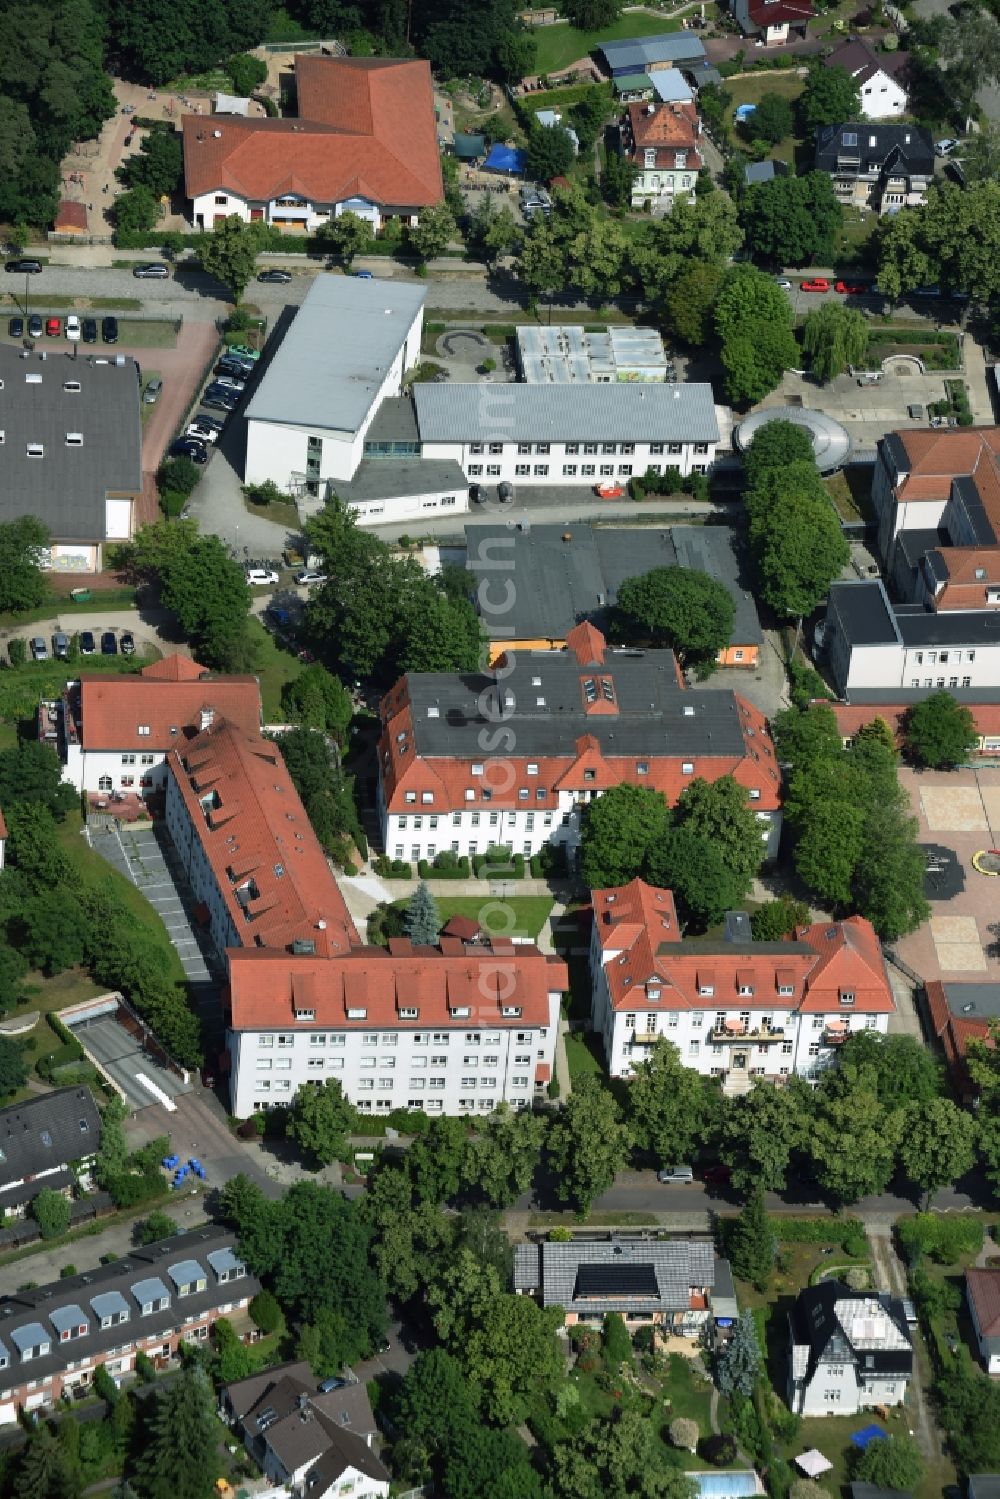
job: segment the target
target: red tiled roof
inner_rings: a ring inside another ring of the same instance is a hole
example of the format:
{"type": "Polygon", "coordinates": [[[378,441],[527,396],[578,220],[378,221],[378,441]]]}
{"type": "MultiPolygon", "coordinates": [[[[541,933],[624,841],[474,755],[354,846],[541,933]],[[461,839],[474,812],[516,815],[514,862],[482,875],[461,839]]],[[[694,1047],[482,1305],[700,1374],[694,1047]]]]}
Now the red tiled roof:
{"type": "Polygon", "coordinates": [[[1000,1268],[978,1267],[973,1266],[966,1269],[966,1282],[970,1300],[975,1308],[976,1318],[982,1337],[1000,1337],[1000,1268]]]}
{"type": "Polygon", "coordinates": [[[656,168],[671,168],[675,167],[675,154],[678,150],[687,152],[686,168],[697,171],[701,165],[699,150],[701,127],[696,105],[691,101],[653,105],[638,103],[628,106],[625,135],[632,143],[628,153],[633,162],[644,156],[645,151],[652,149],[656,152],[656,168]]]}
{"type": "Polygon", "coordinates": [[[475,940],[480,934],[482,930],[481,924],[470,917],[456,915],[451,917],[442,929],[442,937],[453,937],[464,941],[475,940]]]}
{"type": "Polygon", "coordinates": [[[551,1066],[546,1063],[537,1063],[535,1070],[535,1083],[548,1083],[551,1078],[551,1066]]]}
{"type": "Polygon", "coordinates": [[[420,949],[416,954],[396,956],[377,948],[357,947],[348,954],[325,959],[249,949],[229,951],[231,1026],[236,1030],[329,1026],[341,1029],[417,1029],[452,1026],[544,1027],[551,1023],[549,994],[563,994],[569,983],[567,964],[530,946],[499,941],[467,947],[462,955],[447,955],[432,949],[420,949]],[[295,1011],[314,1010],[315,1022],[296,1022],[295,1011]],[[417,1016],[402,1016],[399,1011],[416,1009],[417,1016]],[[452,1013],[468,1008],[468,1016],[452,1013]],[[518,1015],[502,1013],[517,1008],[518,1015]]]}
{"type": "Polygon", "coordinates": [[[300,195],[316,205],[334,204],[358,195],[386,207],[415,208],[440,202],[443,190],[430,69],[425,61],[372,58],[335,58],[298,55],[296,66],[299,119],[184,116],[183,123],[185,190],[190,199],[218,190],[230,191],[251,202],[267,202],[286,194],[300,195]]]}
{"type": "MultiPolygon", "coordinates": [[[[830,704],[843,739],[854,738],[862,727],[880,718],[886,722],[891,729],[898,744],[902,741],[904,718],[912,704],[887,702],[863,705],[834,703],[830,704]]],[[[977,732],[982,737],[1000,735],[1000,703],[967,703],[974,719],[977,732]]]]}
{"type": "Polygon", "coordinates": [[[276,745],[221,719],[169,755],[171,772],[237,929],[246,944],[285,949],[296,939],[313,941],[318,955],[344,955],[359,939],[342,896],[276,745]],[[215,800],[206,810],[201,801],[212,794],[215,800]],[[255,894],[244,895],[248,881],[255,894]]]}
{"type": "Polygon", "coordinates": [[[807,1013],[848,1014],[840,998],[845,991],[855,995],[850,1013],[894,1013],[895,1006],[877,938],[871,925],[861,917],[799,929],[790,943],[776,944],[685,943],[681,938],[671,891],[656,889],[637,879],[624,887],[592,891],[592,904],[612,1005],[617,1010],[705,1010],[708,1005],[768,1010],[781,1006],[807,1013]],[[778,986],[794,991],[778,998],[778,986]],[[657,991],[654,1000],[647,997],[650,987],[657,991]],[[740,989],[752,988],[753,994],[740,994],[740,989]],[[710,986],[711,998],[699,991],[710,986]]]}
{"type": "Polygon", "coordinates": [[[254,676],[211,677],[203,667],[185,657],[173,656],[144,668],[140,675],[81,674],[79,692],[80,717],[79,736],[84,751],[165,751],[175,746],[186,731],[201,731],[204,715],[222,716],[245,732],[254,733],[260,729],[261,713],[259,683],[254,676]]]}
{"type": "Polygon", "coordinates": [[[986,427],[954,431],[911,429],[891,434],[903,448],[910,466],[908,473],[898,486],[897,495],[901,502],[938,500],[943,501],[949,499],[952,481],[955,476],[976,474],[981,465],[984,482],[990,482],[988,476],[992,470],[995,475],[997,457],[1000,453],[1000,427],[986,427]]]}
{"type": "Polygon", "coordinates": [[[811,0],[749,0],[748,7],[749,18],[758,26],[763,27],[799,23],[812,17],[814,12],[811,0]]]}
{"type": "Polygon", "coordinates": [[[958,1091],[963,1097],[972,1098],[978,1092],[969,1075],[966,1060],[968,1045],[972,1040],[992,1045],[989,1020],[981,1018],[970,1018],[952,1013],[943,983],[939,980],[927,981],[925,988],[932,1031],[940,1042],[958,1091]]]}

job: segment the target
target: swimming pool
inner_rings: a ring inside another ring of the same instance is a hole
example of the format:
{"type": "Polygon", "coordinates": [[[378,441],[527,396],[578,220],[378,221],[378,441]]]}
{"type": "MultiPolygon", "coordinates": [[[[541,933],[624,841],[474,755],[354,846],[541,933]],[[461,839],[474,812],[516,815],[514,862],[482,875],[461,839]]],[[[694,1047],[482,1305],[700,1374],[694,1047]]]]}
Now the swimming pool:
{"type": "Polygon", "coordinates": [[[749,1499],[761,1492],[758,1478],[755,1472],[751,1470],[726,1472],[698,1472],[685,1474],[698,1485],[700,1499],[749,1499]]]}

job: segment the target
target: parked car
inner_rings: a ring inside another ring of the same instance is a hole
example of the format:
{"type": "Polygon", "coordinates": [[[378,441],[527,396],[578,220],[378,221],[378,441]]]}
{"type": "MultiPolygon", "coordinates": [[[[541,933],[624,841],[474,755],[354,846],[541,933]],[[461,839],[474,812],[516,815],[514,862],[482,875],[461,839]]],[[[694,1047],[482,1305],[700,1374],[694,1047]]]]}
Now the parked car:
{"type": "Polygon", "coordinates": [[[224,429],[225,424],[224,420],[212,416],[206,412],[199,410],[193,419],[196,424],[212,431],[217,435],[221,434],[224,429]]]}
{"type": "Polygon", "coordinates": [[[470,503],[477,504],[482,504],[486,502],[487,494],[485,487],[478,483],[472,483],[469,487],[469,497],[470,503]]]}
{"type": "Polygon", "coordinates": [[[627,491],[622,485],[612,481],[605,481],[595,486],[594,492],[599,498],[606,499],[613,499],[623,497],[627,491]]]}
{"type": "Polygon", "coordinates": [[[133,277],[143,279],[166,279],[169,275],[169,268],[164,262],[154,262],[137,265],[133,270],[133,277]]]}
{"type": "Polygon", "coordinates": [[[814,293],[825,293],[830,291],[831,287],[829,280],[822,278],[814,278],[800,283],[800,288],[803,292],[814,293]]]}
{"type": "Polygon", "coordinates": [[[221,376],[233,376],[239,379],[247,379],[253,372],[254,366],[252,362],[236,356],[229,355],[222,357],[215,367],[215,374],[221,376]]]}
{"type": "Polygon", "coordinates": [[[209,391],[202,397],[202,404],[210,408],[232,412],[238,404],[238,396],[235,392],[227,391],[209,391]]]}
{"type": "Polygon", "coordinates": [[[132,633],[128,631],[124,631],[121,636],[120,641],[120,651],[123,656],[132,656],[135,652],[135,641],[132,633]]]}
{"type": "Polygon", "coordinates": [[[935,284],[930,284],[916,288],[911,292],[911,296],[921,298],[938,298],[942,296],[942,291],[939,285],[935,284]]]}
{"type": "Polygon", "coordinates": [[[246,380],[228,374],[216,375],[211,384],[210,388],[215,387],[221,387],[231,389],[241,394],[246,388],[246,380]]]}
{"type": "Polygon", "coordinates": [[[279,574],[271,570],[260,568],[249,568],[246,573],[246,581],[249,586],[259,586],[276,585],[279,581],[279,574]]]}
{"type": "Polygon", "coordinates": [[[669,1184],[691,1184],[694,1180],[693,1169],[687,1165],[675,1165],[660,1170],[657,1174],[657,1180],[662,1183],[669,1184]]]}
{"type": "Polygon", "coordinates": [[[163,386],[162,378],[156,377],[149,380],[143,393],[143,402],[146,404],[155,404],[161,394],[163,386]]]}
{"type": "Polygon", "coordinates": [[[70,341],[76,342],[80,340],[81,336],[81,325],[80,318],[75,314],[67,314],[65,321],[65,336],[70,341]]]}
{"type": "Polygon", "coordinates": [[[934,149],[936,155],[943,158],[948,156],[958,148],[961,143],[958,139],[952,138],[943,138],[936,143],[934,149]]]}
{"type": "Polygon", "coordinates": [[[217,441],[219,433],[214,426],[210,427],[202,421],[198,420],[190,424],[185,431],[184,437],[203,443],[213,444],[217,441]]]}
{"type": "Polygon", "coordinates": [[[206,447],[203,441],[190,437],[181,437],[172,442],[169,449],[169,457],[186,457],[199,466],[206,463],[209,455],[206,447]]]}
{"type": "Polygon", "coordinates": [[[84,318],[82,321],[82,339],[84,343],[92,344],[97,342],[98,334],[98,326],[96,320],[92,318],[84,318]]]}
{"type": "Polygon", "coordinates": [[[23,336],[24,330],[24,321],[22,317],[18,316],[9,318],[8,331],[10,337],[19,339],[23,336]]]}
{"type": "Polygon", "coordinates": [[[296,576],[296,583],[303,586],[312,586],[321,584],[327,582],[327,575],[317,571],[311,571],[307,570],[300,573],[296,576]]]}
{"type": "Polygon", "coordinates": [[[785,290],[787,291],[792,290],[792,283],[789,279],[782,277],[776,277],[775,282],[779,289],[785,290]]]}
{"type": "Polygon", "coordinates": [[[223,393],[237,401],[241,392],[236,387],[231,381],[220,378],[211,380],[206,388],[206,394],[216,394],[223,393]]]}
{"type": "Polygon", "coordinates": [[[353,273],[356,279],[373,279],[373,273],[366,270],[358,270],[353,273]]]}
{"type": "Polygon", "coordinates": [[[37,661],[44,661],[48,659],[48,650],[45,642],[42,637],[35,637],[31,639],[30,647],[33,658],[37,661]]]}
{"type": "Polygon", "coordinates": [[[865,293],[869,288],[865,283],[849,282],[842,280],[838,280],[835,284],[835,290],[838,294],[845,295],[860,295],[865,293]]]}
{"type": "Polygon", "coordinates": [[[503,481],[498,486],[498,498],[501,504],[510,504],[514,502],[515,496],[514,485],[508,481],[503,481]]]}
{"type": "Polygon", "coordinates": [[[723,1163],[715,1163],[704,1168],[702,1176],[705,1183],[712,1186],[723,1187],[728,1186],[731,1180],[732,1174],[731,1168],[723,1163]]]}
{"type": "Polygon", "coordinates": [[[319,1387],[319,1392],[324,1394],[332,1392],[347,1385],[347,1381],[341,1377],[330,1377],[321,1383],[319,1387]]]}
{"type": "Polygon", "coordinates": [[[290,282],[292,278],[290,273],[284,270],[272,268],[260,272],[257,277],[258,282],[280,284],[285,284],[290,282]]]}
{"type": "Polygon", "coordinates": [[[79,637],[80,649],[82,655],[90,655],[95,653],[96,648],[94,635],[89,629],[81,632],[79,637]]]}
{"type": "Polygon", "coordinates": [[[64,659],[68,656],[69,650],[69,638],[64,632],[56,632],[51,636],[51,641],[53,656],[59,659],[64,659]]]}
{"type": "Polygon", "coordinates": [[[109,630],[102,633],[100,643],[102,655],[111,656],[116,655],[118,651],[117,639],[114,631],[109,630]]]}
{"type": "Polygon", "coordinates": [[[36,314],[30,314],[28,321],[28,333],[31,338],[38,338],[42,336],[43,332],[43,321],[40,315],[36,314]]]}
{"type": "Polygon", "coordinates": [[[101,326],[103,343],[110,344],[114,344],[118,342],[119,332],[118,319],[111,315],[103,317],[101,326]]]}
{"type": "Polygon", "coordinates": [[[62,329],[62,324],[60,318],[56,316],[50,316],[46,319],[45,328],[45,336],[56,337],[60,336],[62,329]]]}
{"type": "Polygon", "coordinates": [[[43,268],[42,264],[38,259],[24,258],[7,261],[4,268],[7,273],[34,274],[40,274],[43,268]]]}

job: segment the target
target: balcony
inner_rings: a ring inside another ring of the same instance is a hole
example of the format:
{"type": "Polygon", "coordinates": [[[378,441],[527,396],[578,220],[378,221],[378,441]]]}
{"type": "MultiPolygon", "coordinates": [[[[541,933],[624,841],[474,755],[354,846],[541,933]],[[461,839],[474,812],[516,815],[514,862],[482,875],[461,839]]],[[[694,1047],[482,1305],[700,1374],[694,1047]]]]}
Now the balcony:
{"type": "Polygon", "coordinates": [[[665,1033],[654,1030],[650,1031],[642,1031],[636,1030],[632,1035],[630,1039],[632,1045],[654,1045],[665,1033]]]}
{"type": "Polygon", "coordinates": [[[845,1023],[839,1020],[833,1020],[826,1023],[823,1034],[824,1044],[828,1046],[840,1046],[851,1034],[845,1023]]]}
{"type": "Polygon", "coordinates": [[[729,1043],[737,1045],[758,1044],[762,1045],[783,1041],[787,1038],[784,1028],[737,1028],[731,1023],[723,1028],[713,1026],[709,1035],[710,1042],[716,1045],[729,1043]]]}

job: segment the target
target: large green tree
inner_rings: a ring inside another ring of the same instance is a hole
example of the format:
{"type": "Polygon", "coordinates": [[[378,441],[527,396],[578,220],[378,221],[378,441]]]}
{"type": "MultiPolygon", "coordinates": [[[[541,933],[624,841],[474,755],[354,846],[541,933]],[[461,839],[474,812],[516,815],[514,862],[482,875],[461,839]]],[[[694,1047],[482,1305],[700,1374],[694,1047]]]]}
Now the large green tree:
{"type": "MultiPolygon", "coordinates": [[[[771,277],[744,263],[731,268],[720,292],[715,309],[716,330],[721,340],[721,359],[727,375],[727,392],[733,403],[741,407],[760,401],[778,385],[786,368],[795,366],[799,350],[792,332],[792,310],[786,295],[771,277]]],[[[714,202],[715,195],[703,202],[714,202]]]]}
{"type": "Polygon", "coordinates": [[[783,1191],[786,1186],[791,1156],[807,1144],[812,1103],[808,1085],[792,1077],[787,1087],[780,1089],[761,1083],[756,1084],[747,1094],[726,1098],[723,1104],[720,1125],[720,1155],[731,1168],[733,1185],[738,1191],[747,1192],[758,1186],[764,1191],[783,1191]]]}
{"type": "Polygon", "coordinates": [[[365,252],[374,243],[375,233],[371,221],[352,212],[348,211],[329,219],[317,228],[317,239],[328,252],[340,259],[349,268],[357,255],[365,252]]]}
{"type": "Polygon", "coordinates": [[[838,124],[860,118],[860,89],[856,80],[845,67],[825,65],[818,61],[810,67],[805,88],[798,102],[798,113],[805,132],[811,135],[820,126],[838,124]]]}
{"type": "Polygon", "coordinates": [[[772,1277],[777,1249],[777,1237],[766,1211],[763,1188],[758,1183],[737,1219],[729,1227],[726,1237],[726,1249],[734,1273],[738,1278],[750,1282],[759,1293],[766,1290],[772,1277]]]}
{"type": "Polygon", "coordinates": [[[899,1157],[907,1176],[923,1193],[922,1209],[927,1210],[931,1196],[936,1190],[955,1183],[970,1170],[975,1159],[978,1132],[975,1119],[946,1098],[941,1097],[910,1104],[906,1109],[899,1157]]]}
{"type": "Polygon", "coordinates": [[[623,1167],[627,1155],[628,1135],[614,1098],[601,1081],[588,1076],[578,1083],[550,1126],[547,1142],[547,1155],[556,1178],[556,1192],[561,1201],[568,1202],[580,1213],[585,1213],[595,1198],[610,1188],[616,1172],[623,1167]]]}
{"type": "Polygon", "coordinates": [[[852,1033],[839,1049],[837,1067],[825,1074],[821,1085],[824,1092],[849,1092],[861,1079],[886,1107],[897,1107],[911,1104],[926,1105],[940,1097],[944,1090],[944,1078],[941,1060],[916,1037],[905,1035],[884,1036],[876,1031],[866,1029],[852,1033]]]}
{"type": "Polygon", "coordinates": [[[888,1110],[867,1088],[859,1086],[848,1096],[823,1099],[813,1121],[809,1148],[819,1184],[838,1205],[848,1205],[862,1197],[883,1192],[893,1174],[903,1123],[902,1110],[888,1110]]]}
{"type": "Polygon", "coordinates": [[[652,645],[670,647],[684,665],[712,661],[730,642],[736,606],[728,589],[706,573],[682,567],[660,567],[640,576],[623,580],[617,591],[617,627],[624,639],[645,639],[652,645]]]}
{"type": "Polygon", "coordinates": [[[358,1118],[356,1110],[345,1097],[339,1080],[331,1077],[318,1083],[301,1086],[293,1099],[286,1122],[286,1132],[318,1165],[329,1165],[332,1161],[347,1159],[350,1133],[357,1128],[358,1118]]]}
{"type": "Polygon", "coordinates": [[[665,834],[670,822],[670,813],[666,800],[661,793],[648,788],[623,784],[605,792],[588,806],[581,836],[581,871],[588,888],[596,888],[626,884],[641,870],[648,856],[665,834]]]}
{"type": "Polygon", "coordinates": [[[934,769],[951,769],[965,760],[978,741],[974,715],[968,707],[959,704],[951,694],[943,689],[931,693],[907,711],[904,729],[904,747],[909,758],[918,766],[934,769]]]}
{"type": "Polygon", "coordinates": [[[772,181],[750,185],[740,205],[740,221],[745,231],[747,245],[755,257],[765,262],[782,266],[804,266],[815,260],[825,264],[834,253],[843,213],[828,173],[811,172],[801,176],[776,176],[772,181]]]}
{"type": "Polygon", "coordinates": [[[153,1398],[153,1408],[146,1421],[142,1446],[135,1468],[135,1487],[144,1499],[210,1499],[218,1473],[218,1428],[212,1386],[205,1372],[195,1364],[182,1370],[168,1383],[159,1388],[153,1398]]]}
{"type": "Polygon", "coordinates": [[[8,1097],[19,1090],[26,1082],[29,1072],[22,1050],[15,1042],[4,1036],[0,1036],[0,1099],[8,1097]]]}
{"type": "Polygon", "coordinates": [[[675,809],[675,821],[680,828],[690,831],[715,844],[728,865],[747,888],[763,861],[765,845],[761,835],[761,825],[751,807],[745,789],[728,774],[710,782],[697,776],[681,793],[675,809]]]}
{"type": "Polygon", "coordinates": [[[741,131],[748,140],[775,146],[792,133],[794,126],[794,113],[791,102],[783,95],[772,92],[764,92],[753,111],[740,125],[741,131]]]}
{"type": "Polygon", "coordinates": [[[200,248],[200,259],[204,270],[234,292],[234,301],[238,304],[248,284],[253,278],[259,253],[266,247],[267,227],[260,222],[247,222],[234,213],[215,225],[200,248]]]}
{"type": "Polygon", "coordinates": [[[354,710],[351,696],[346,687],[319,662],[313,662],[305,667],[281,688],[282,710],[295,721],[308,728],[321,730],[329,734],[339,744],[343,746],[354,710]]]}
{"type": "Polygon", "coordinates": [[[540,1158],[545,1132],[545,1121],[528,1110],[515,1111],[502,1102],[496,1111],[484,1119],[477,1121],[476,1135],[469,1143],[463,1165],[464,1176],[468,1187],[496,1207],[508,1207],[529,1188],[540,1158]]]}
{"type": "Polygon", "coordinates": [[[868,348],[869,328],[864,313],[831,300],[807,315],[803,331],[803,347],[810,360],[813,373],[821,383],[827,383],[851,367],[861,367],[865,362],[868,348]]]}
{"type": "Polygon", "coordinates": [[[726,273],[721,266],[713,263],[696,263],[675,277],[665,293],[665,308],[668,325],[675,336],[691,346],[700,347],[708,341],[714,330],[714,307],[726,273]]]}
{"type": "Polygon", "coordinates": [[[858,1459],[853,1469],[856,1480],[871,1484],[880,1489],[912,1493],[919,1488],[925,1476],[926,1466],[922,1453],[914,1440],[905,1434],[888,1433],[882,1440],[871,1442],[858,1459]]]}
{"type": "Polygon", "coordinates": [[[681,923],[699,932],[722,919],[726,912],[737,907],[747,894],[750,882],[729,863],[725,851],[707,836],[688,826],[670,826],[656,845],[649,850],[642,871],[643,876],[650,884],[672,890],[681,923]]]}
{"type": "Polygon", "coordinates": [[[811,436],[807,428],[785,420],[772,420],[763,425],[757,432],[744,456],[744,464],[748,485],[752,489],[759,484],[767,471],[783,469],[792,463],[813,461],[814,457],[811,436]]]}
{"type": "Polygon", "coordinates": [[[43,602],[47,589],[46,580],[38,564],[43,552],[48,546],[51,538],[47,527],[35,517],[26,515],[12,521],[0,523],[0,611],[16,613],[35,608],[43,602]]]}
{"type": "Polygon", "coordinates": [[[747,493],[746,501],[750,525],[751,550],[758,570],[760,594],[768,604],[782,618],[800,619],[813,611],[850,558],[849,547],[841,532],[839,521],[813,461],[797,461],[781,469],[768,469],[747,493]]]}
{"type": "Polygon", "coordinates": [[[627,1094],[628,1124],[634,1143],[660,1166],[689,1162],[708,1136],[718,1111],[719,1097],[717,1085],[683,1063],[676,1045],[661,1037],[649,1056],[635,1067],[627,1094]]]}
{"type": "Polygon", "coordinates": [[[548,126],[537,124],[529,133],[527,147],[527,163],[529,172],[535,180],[547,182],[557,176],[565,175],[574,160],[575,148],[571,137],[566,128],[559,124],[548,126]]]}

